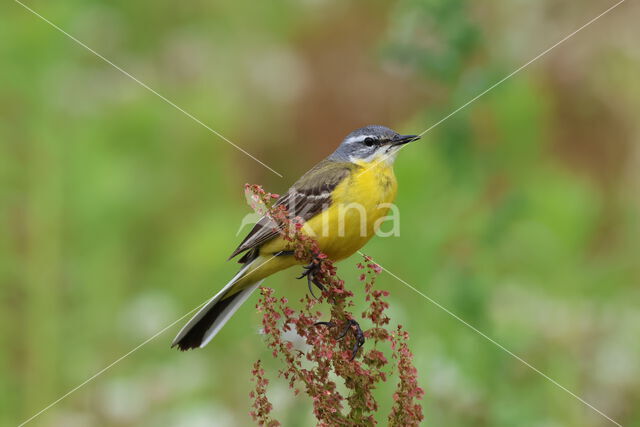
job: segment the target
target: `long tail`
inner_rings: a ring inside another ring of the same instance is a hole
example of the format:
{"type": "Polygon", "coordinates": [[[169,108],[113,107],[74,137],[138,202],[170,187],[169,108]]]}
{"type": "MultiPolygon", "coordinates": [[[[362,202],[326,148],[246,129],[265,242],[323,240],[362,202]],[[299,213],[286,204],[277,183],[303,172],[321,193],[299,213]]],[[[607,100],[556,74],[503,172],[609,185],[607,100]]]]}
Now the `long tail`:
{"type": "Polygon", "coordinates": [[[219,331],[226,323],[240,306],[260,284],[262,280],[251,283],[241,283],[244,275],[251,266],[252,263],[247,263],[240,271],[220,292],[210,299],[204,307],[200,309],[197,313],[180,331],[172,343],[172,347],[177,346],[182,351],[205,346],[219,331]]]}

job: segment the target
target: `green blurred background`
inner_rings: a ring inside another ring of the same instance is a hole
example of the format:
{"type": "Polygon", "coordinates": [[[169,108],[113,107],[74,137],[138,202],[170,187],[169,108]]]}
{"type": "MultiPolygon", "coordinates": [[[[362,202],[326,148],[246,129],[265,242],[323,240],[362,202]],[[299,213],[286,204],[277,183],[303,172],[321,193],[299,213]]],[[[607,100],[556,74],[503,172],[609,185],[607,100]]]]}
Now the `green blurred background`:
{"type": "MultiPolygon", "coordinates": [[[[419,133],[614,3],[592,0],[576,2],[489,0],[308,1],[58,1],[30,0],[30,6],[284,175],[279,178],[10,0],[0,6],[0,424],[15,426],[215,293],[235,272],[237,264],[224,261],[242,237],[235,233],[249,208],[244,204],[243,183],[259,183],[272,192],[283,192],[298,176],[331,151],[350,130],[374,122],[408,133],[419,133]]],[[[640,57],[637,1],[626,3],[436,128],[399,156],[396,169],[400,184],[401,236],[375,239],[364,249],[378,262],[624,425],[640,426],[640,184],[640,57]]],[[[270,394],[283,425],[311,425],[309,401],[289,393],[259,335],[254,296],[207,349],[182,354],[168,348],[178,324],[33,421],[34,426],[152,426],[247,425],[251,363],[262,357],[273,381],[270,394]]],[[[391,316],[408,328],[423,388],[427,426],[611,426],[605,419],[390,276],[382,274],[378,284],[391,292],[391,316]]],[[[307,288],[287,270],[266,282],[294,300],[302,296],[307,288]]],[[[354,259],[341,263],[342,275],[356,285],[354,259]]],[[[393,383],[379,391],[385,409],[393,383]]]]}

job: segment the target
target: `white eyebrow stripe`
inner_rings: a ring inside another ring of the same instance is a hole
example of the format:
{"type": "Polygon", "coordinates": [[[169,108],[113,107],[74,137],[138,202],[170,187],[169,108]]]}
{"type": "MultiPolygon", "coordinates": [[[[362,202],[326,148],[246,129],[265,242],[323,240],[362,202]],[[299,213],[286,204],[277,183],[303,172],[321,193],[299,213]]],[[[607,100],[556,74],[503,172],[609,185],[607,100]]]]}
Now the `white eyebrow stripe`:
{"type": "Polygon", "coordinates": [[[365,139],[369,137],[371,137],[375,139],[376,137],[372,135],[357,135],[359,136],[354,136],[349,138],[344,141],[344,143],[358,142],[362,142],[365,139]]]}

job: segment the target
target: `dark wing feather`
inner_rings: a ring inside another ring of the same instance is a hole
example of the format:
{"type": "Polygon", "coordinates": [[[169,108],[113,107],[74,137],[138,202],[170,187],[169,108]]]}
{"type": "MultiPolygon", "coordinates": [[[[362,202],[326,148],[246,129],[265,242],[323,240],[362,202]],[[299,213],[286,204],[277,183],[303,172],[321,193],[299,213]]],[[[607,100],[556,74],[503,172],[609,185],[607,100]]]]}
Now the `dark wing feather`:
{"type": "MultiPolygon", "coordinates": [[[[336,162],[328,160],[323,160],[299,179],[288,191],[285,195],[279,198],[275,205],[284,205],[292,218],[298,216],[307,221],[331,205],[331,193],[343,180],[349,176],[351,170],[360,167],[354,164],[346,162],[336,162]]],[[[256,248],[277,236],[279,232],[275,223],[264,216],[254,227],[231,255],[229,259],[245,251],[256,248]]],[[[239,260],[244,263],[245,256],[239,260]]]]}

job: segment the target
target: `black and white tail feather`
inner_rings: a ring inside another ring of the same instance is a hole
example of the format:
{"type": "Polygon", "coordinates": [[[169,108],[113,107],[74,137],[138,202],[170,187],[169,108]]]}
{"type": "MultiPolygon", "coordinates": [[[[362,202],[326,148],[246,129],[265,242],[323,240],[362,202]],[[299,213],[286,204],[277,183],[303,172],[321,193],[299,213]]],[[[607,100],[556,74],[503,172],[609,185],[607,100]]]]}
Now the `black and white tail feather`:
{"type": "Polygon", "coordinates": [[[180,331],[172,343],[171,347],[177,347],[183,351],[195,348],[201,348],[207,345],[251,294],[260,285],[263,280],[257,282],[249,285],[245,285],[242,290],[236,292],[226,298],[224,297],[236,289],[233,287],[242,279],[244,275],[256,260],[246,264],[231,280],[223,289],[210,299],[180,331]]]}

